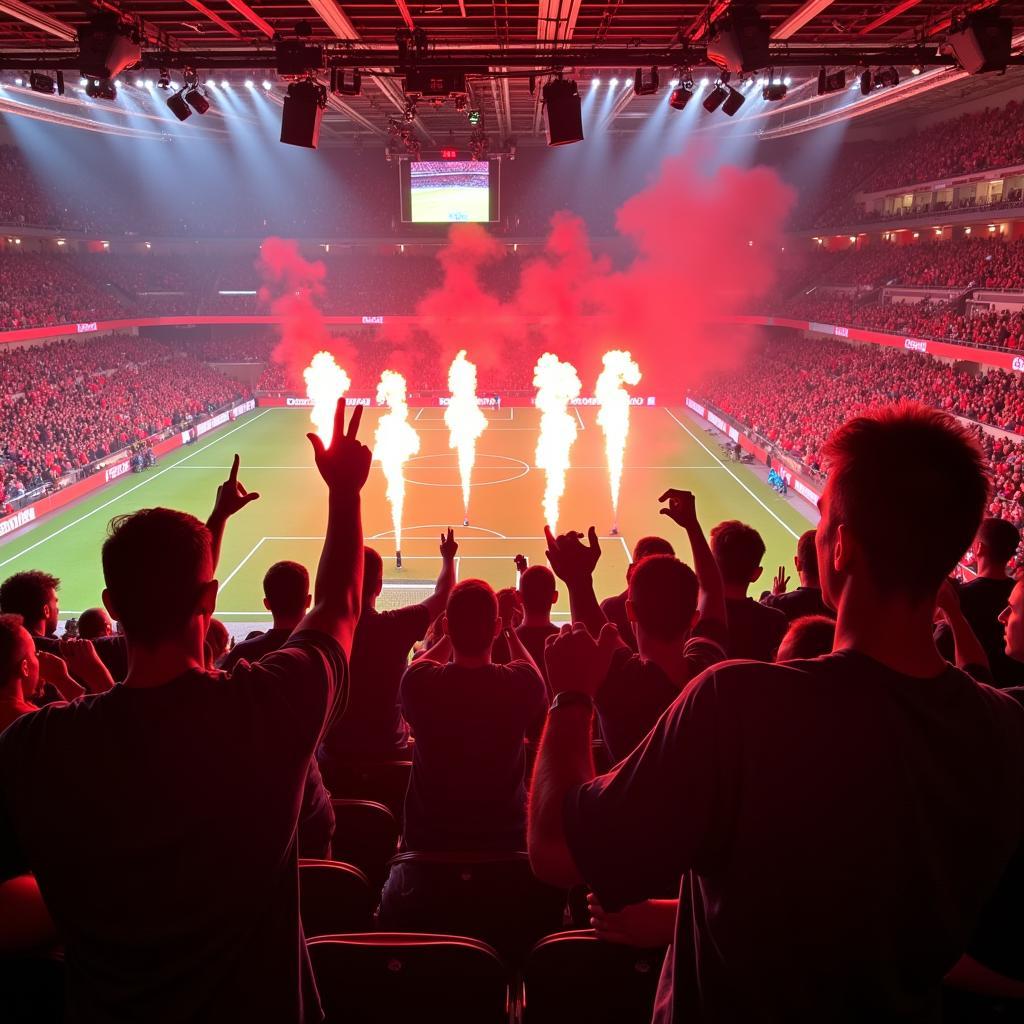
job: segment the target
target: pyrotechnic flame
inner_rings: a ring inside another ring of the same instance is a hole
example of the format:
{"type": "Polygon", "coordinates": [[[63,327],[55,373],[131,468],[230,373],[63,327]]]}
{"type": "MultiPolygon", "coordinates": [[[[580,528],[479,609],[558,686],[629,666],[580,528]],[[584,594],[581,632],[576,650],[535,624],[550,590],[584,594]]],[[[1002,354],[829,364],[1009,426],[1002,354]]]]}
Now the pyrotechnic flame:
{"type": "Polygon", "coordinates": [[[465,350],[460,350],[450,366],[448,380],[451,397],[444,414],[445,422],[449,429],[449,448],[457,448],[464,509],[468,516],[472,472],[475,461],[477,441],[486,427],[488,421],[476,401],[477,373],[475,364],[467,360],[465,350]]]}
{"type": "Polygon", "coordinates": [[[388,405],[389,411],[380,417],[376,431],[374,446],[374,458],[380,461],[387,483],[386,495],[391,505],[396,551],[401,551],[401,528],[405,488],[403,464],[420,450],[420,437],[408,421],[408,407],[406,399],[406,380],[401,374],[386,369],[381,375],[376,397],[379,405],[388,405]]]}
{"type": "Polygon", "coordinates": [[[307,396],[313,403],[310,418],[325,446],[330,446],[332,438],[336,406],[339,399],[346,394],[351,384],[349,376],[337,363],[332,354],[326,351],[320,351],[314,355],[308,367],[303,371],[307,396]]]}
{"type": "Polygon", "coordinates": [[[623,384],[634,386],[640,382],[641,374],[638,366],[628,351],[612,350],[603,355],[604,368],[598,378],[595,389],[595,396],[599,405],[597,420],[604,433],[612,502],[613,518],[617,521],[620,489],[626,442],[629,431],[630,409],[630,397],[623,384]]]}
{"type": "Polygon", "coordinates": [[[565,490],[565,474],[570,466],[570,451],[577,435],[577,418],[567,410],[568,403],[581,395],[581,384],[576,369],[569,363],[561,361],[552,353],[544,353],[537,362],[533,382],[537,390],[535,402],[542,414],[535,459],[538,467],[546,470],[546,484],[543,502],[545,521],[553,532],[557,526],[560,500],[565,490]]]}

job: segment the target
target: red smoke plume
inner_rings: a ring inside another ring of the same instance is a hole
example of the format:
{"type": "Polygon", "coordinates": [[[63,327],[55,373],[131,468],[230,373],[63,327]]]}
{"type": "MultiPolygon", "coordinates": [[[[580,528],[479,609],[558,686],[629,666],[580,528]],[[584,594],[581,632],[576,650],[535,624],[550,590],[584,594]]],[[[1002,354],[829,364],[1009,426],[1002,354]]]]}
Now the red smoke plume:
{"type": "Polygon", "coordinates": [[[296,379],[301,380],[301,373],[317,351],[326,350],[333,354],[340,365],[352,374],[356,357],[355,349],[347,338],[330,335],[316,301],[323,294],[326,269],[322,261],[310,262],[303,258],[295,241],[269,237],[262,243],[258,265],[264,281],[259,297],[262,304],[269,307],[272,313],[283,318],[280,326],[281,338],[272,355],[274,361],[290,367],[296,379]]]}

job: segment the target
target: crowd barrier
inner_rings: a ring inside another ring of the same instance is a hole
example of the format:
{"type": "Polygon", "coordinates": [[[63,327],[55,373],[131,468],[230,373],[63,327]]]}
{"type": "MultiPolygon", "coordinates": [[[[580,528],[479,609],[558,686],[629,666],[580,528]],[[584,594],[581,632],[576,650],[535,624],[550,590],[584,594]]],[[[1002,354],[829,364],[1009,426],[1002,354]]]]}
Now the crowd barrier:
{"type": "Polygon", "coordinates": [[[783,478],[788,486],[810,503],[816,506],[821,496],[821,483],[812,481],[795,470],[789,462],[785,461],[742,427],[726,419],[724,414],[688,396],[685,401],[687,408],[728,436],[731,440],[753,456],[756,461],[770,469],[775,469],[783,478]]]}
{"type": "MultiPolygon", "coordinates": [[[[27,505],[0,520],[0,542],[44,516],[70,504],[94,491],[119,479],[131,471],[131,454],[113,456],[93,473],[27,505]]],[[[152,443],[153,454],[158,458],[255,409],[255,400],[250,400],[221,411],[183,432],[175,432],[171,436],[152,443]]]]}

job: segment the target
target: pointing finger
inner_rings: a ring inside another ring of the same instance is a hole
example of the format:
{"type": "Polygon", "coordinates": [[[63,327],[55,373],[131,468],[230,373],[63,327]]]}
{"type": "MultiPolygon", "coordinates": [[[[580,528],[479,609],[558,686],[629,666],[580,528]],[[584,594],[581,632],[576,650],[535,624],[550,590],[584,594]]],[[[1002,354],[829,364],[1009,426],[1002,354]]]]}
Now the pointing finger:
{"type": "Polygon", "coordinates": [[[237,479],[240,461],[240,456],[236,453],[234,456],[232,465],[228,480],[232,483],[237,482],[237,479]]]}

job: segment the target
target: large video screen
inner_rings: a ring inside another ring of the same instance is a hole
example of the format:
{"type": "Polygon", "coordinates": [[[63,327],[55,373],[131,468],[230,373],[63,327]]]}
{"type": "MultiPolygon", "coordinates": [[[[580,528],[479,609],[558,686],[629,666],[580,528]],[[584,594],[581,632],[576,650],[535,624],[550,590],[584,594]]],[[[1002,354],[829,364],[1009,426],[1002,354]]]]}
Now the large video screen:
{"type": "Polygon", "coordinates": [[[417,223],[484,222],[491,220],[491,198],[490,163],[486,161],[443,160],[411,162],[409,168],[410,222],[417,223]]]}

